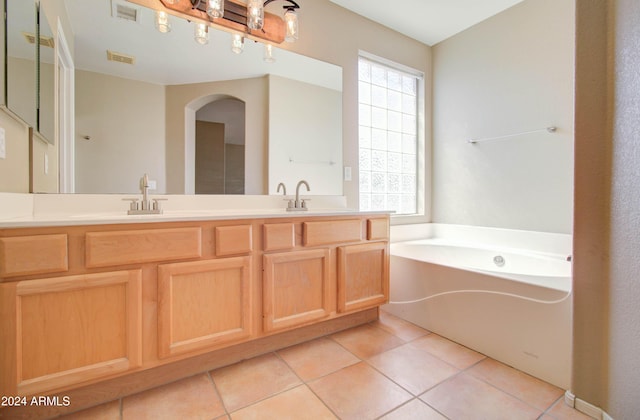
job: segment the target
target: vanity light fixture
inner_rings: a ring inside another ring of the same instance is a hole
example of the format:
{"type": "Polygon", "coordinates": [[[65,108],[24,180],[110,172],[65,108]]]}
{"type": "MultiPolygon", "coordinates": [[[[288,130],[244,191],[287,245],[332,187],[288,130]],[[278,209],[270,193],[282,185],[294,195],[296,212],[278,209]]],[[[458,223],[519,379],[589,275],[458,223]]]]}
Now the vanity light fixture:
{"type": "Polygon", "coordinates": [[[238,34],[232,34],[232,45],[231,50],[236,54],[240,54],[243,52],[244,46],[244,38],[242,35],[238,34]]]}
{"type": "Polygon", "coordinates": [[[209,36],[208,25],[207,25],[203,23],[196,23],[195,26],[194,34],[194,38],[197,43],[201,45],[205,45],[208,44],[209,40],[209,36]]]}
{"type": "Polygon", "coordinates": [[[162,33],[167,33],[171,31],[171,25],[169,21],[168,15],[166,12],[162,11],[156,11],[156,17],[155,22],[157,30],[162,33]]]}
{"type": "Polygon", "coordinates": [[[207,0],[207,6],[206,11],[207,15],[213,18],[222,18],[224,15],[224,0],[207,0]]]}
{"type": "Polygon", "coordinates": [[[272,63],[276,61],[273,55],[273,46],[270,44],[264,44],[264,53],[263,60],[268,63],[272,63]]]}
{"type": "Polygon", "coordinates": [[[298,39],[299,27],[297,11],[300,7],[295,0],[247,0],[243,1],[237,0],[127,0],[147,7],[151,1],[159,3],[160,8],[193,22],[201,22],[231,33],[241,33],[246,38],[256,41],[276,45],[285,41],[294,42],[298,39]],[[284,1],[283,7],[285,11],[283,16],[271,13],[265,11],[266,6],[275,1],[284,1]]]}

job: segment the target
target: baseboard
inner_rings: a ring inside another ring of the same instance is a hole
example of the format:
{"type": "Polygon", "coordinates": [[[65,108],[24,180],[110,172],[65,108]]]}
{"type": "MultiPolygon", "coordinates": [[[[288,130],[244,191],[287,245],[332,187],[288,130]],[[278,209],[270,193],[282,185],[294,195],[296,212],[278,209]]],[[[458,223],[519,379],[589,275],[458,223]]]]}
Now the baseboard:
{"type": "Polygon", "coordinates": [[[581,399],[576,397],[574,394],[567,390],[564,397],[565,403],[569,406],[597,420],[614,420],[610,415],[600,408],[581,399]]]}

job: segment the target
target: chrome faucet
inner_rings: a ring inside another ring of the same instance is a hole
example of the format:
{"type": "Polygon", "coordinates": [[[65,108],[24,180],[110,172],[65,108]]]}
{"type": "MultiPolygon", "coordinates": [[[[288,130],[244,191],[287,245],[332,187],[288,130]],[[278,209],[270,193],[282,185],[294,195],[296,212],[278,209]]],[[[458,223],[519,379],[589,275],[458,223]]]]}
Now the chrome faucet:
{"type": "Polygon", "coordinates": [[[280,182],[277,187],[277,192],[280,192],[281,187],[283,191],[283,195],[285,196],[287,195],[286,190],[286,185],[285,187],[284,183],[280,182]]]}
{"type": "Polygon", "coordinates": [[[139,207],[139,199],[135,198],[131,199],[123,199],[127,201],[131,201],[129,211],[126,213],[130,215],[149,214],[162,214],[163,212],[160,205],[160,201],[164,201],[165,199],[156,198],[151,200],[148,199],[149,179],[148,174],[145,173],[140,180],[140,187],[142,194],[142,201],[139,207]]]}
{"type": "Polygon", "coordinates": [[[310,199],[300,199],[299,192],[301,185],[305,185],[307,191],[310,191],[310,188],[308,184],[304,179],[298,182],[296,189],[296,194],[295,199],[292,206],[290,201],[286,211],[307,211],[308,209],[305,202],[310,199]]]}

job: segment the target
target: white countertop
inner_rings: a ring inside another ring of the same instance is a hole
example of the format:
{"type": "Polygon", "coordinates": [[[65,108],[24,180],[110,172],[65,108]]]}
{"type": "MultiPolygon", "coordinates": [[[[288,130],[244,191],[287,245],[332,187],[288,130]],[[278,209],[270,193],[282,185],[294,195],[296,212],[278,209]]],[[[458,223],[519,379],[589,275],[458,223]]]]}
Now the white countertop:
{"type": "Polygon", "coordinates": [[[346,207],[346,199],[342,196],[311,196],[308,211],[286,211],[286,202],[283,196],[155,196],[151,198],[163,198],[163,214],[127,215],[128,203],[123,199],[140,197],[132,195],[67,195],[53,194],[41,195],[0,193],[0,228],[13,228],[131,223],[146,223],[257,218],[274,218],[371,214],[376,215],[389,214],[389,212],[362,212],[346,207]]]}

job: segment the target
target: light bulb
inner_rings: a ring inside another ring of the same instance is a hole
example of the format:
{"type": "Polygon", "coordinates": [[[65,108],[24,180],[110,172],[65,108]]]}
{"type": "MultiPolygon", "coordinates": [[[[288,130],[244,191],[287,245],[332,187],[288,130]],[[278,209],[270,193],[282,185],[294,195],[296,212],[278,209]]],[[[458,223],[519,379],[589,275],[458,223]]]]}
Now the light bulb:
{"type": "Polygon", "coordinates": [[[180,0],[165,0],[165,3],[173,5],[176,4],[180,3],[180,0]]]}
{"type": "Polygon", "coordinates": [[[213,18],[222,18],[224,14],[224,0],[207,0],[207,9],[206,11],[209,16],[213,18]]]}
{"type": "Polygon", "coordinates": [[[249,0],[247,4],[247,25],[250,29],[255,30],[263,29],[262,28],[264,24],[264,8],[262,0],[249,0]]]}
{"type": "Polygon", "coordinates": [[[171,25],[169,21],[168,15],[166,12],[162,11],[157,11],[156,14],[156,27],[159,32],[163,33],[167,33],[171,31],[171,25]]]}
{"type": "Polygon", "coordinates": [[[209,36],[208,27],[206,24],[202,23],[197,23],[195,26],[194,38],[196,42],[202,45],[204,45],[208,44],[209,40],[209,36]]]}
{"type": "Polygon", "coordinates": [[[270,44],[264,44],[264,58],[263,56],[264,61],[268,63],[272,63],[276,61],[273,55],[273,46],[270,44]]]}
{"type": "Polygon", "coordinates": [[[298,40],[299,29],[298,18],[297,13],[293,9],[289,9],[284,13],[284,18],[286,29],[285,41],[290,43],[294,42],[298,40]]]}
{"type": "Polygon", "coordinates": [[[233,34],[232,37],[232,45],[231,50],[236,54],[240,54],[243,52],[244,44],[244,38],[242,35],[238,34],[233,34]]]}

